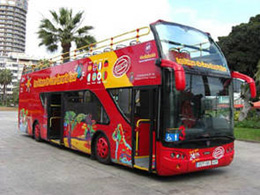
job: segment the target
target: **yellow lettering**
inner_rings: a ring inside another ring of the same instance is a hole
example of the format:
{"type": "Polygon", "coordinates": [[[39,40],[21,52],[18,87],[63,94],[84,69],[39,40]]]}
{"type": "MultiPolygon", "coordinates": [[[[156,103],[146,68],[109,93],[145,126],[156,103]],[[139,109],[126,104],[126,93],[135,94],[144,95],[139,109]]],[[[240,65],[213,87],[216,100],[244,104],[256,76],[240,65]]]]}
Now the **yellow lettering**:
{"type": "Polygon", "coordinates": [[[43,79],[41,78],[38,79],[33,81],[33,86],[34,88],[43,87],[51,86],[56,85],[60,85],[68,83],[76,82],[77,78],[77,72],[70,72],[62,75],[58,74],[56,76],[52,77],[48,77],[43,79]]]}
{"type": "Polygon", "coordinates": [[[224,67],[220,65],[215,65],[211,63],[207,63],[200,61],[195,61],[185,58],[176,58],[176,62],[179,64],[185,65],[188,66],[194,66],[206,68],[214,70],[216,70],[220,71],[225,72],[227,71],[226,67],[224,67]]]}

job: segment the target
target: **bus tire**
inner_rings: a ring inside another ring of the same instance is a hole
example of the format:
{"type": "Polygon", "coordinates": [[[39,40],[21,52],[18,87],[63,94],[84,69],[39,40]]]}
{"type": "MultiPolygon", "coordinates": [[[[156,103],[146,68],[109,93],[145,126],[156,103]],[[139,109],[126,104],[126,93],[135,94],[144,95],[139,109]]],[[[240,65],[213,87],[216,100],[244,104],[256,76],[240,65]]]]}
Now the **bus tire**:
{"type": "Polygon", "coordinates": [[[33,136],[36,141],[40,142],[41,141],[40,128],[40,124],[37,122],[35,122],[33,130],[33,136]]]}
{"type": "Polygon", "coordinates": [[[95,156],[98,161],[104,164],[109,164],[111,163],[110,152],[110,147],[109,142],[106,136],[102,133],[101,133],[96,137],[95,142],[95,156]]]}

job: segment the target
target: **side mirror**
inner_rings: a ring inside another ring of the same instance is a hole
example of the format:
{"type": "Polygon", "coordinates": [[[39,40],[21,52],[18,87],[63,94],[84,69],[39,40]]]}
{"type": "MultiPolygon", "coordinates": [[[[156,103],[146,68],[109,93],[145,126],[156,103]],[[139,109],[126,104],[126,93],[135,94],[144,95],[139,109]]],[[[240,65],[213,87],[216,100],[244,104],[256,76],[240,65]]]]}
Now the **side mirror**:
{"type": "Polygon", "coordinates": [[[175,62],[169,60],[163,59],[157,59],[157,60],[156,64],[162,66],[160,67],[164,67],[169,68],[174,70],[175,84],[177,90],[181,91],[185,90],[186,84],[185,72],[183,66],[175,62]]]}
{"type": "Polygon", "coordinates": [[[250,90],[252,99],[253,98],[257,97],[256,96],[256,90],[255,81],[250,77],[241,73],[234,71],[231,72],[231,77],[234,78],[240,79],[245,81],[248,83],[250,90]]]}

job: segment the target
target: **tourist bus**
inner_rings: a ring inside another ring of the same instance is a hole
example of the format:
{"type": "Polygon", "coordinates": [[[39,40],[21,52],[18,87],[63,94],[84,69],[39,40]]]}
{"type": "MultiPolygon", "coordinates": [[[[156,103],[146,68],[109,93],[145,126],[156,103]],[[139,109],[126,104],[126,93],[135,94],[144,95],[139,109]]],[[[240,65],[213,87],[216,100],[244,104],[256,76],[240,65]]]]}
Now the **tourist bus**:
{"type": "Polygon", "coordinates": [[[44,60],[37,65],[29,66],[24,68],[20,83],[19,110],[19,129],[24,132],[34,137],[37,141],[44,140],[55,143],[68,148],[89,154],[100,162],[106,164],[115,163],[161,175],[172,175],[209,169],[228,165],[233,161],[234,153],[233,90],[232,79],[237,78],[244,80],[249,84],[252,97],[256,95],[254,80],[247,76],[230,70],[220,49],[212,39],[209,34],[191,27],[159,20],[147,27],[143,27],[87,46],[48,60],[44,60]]]}

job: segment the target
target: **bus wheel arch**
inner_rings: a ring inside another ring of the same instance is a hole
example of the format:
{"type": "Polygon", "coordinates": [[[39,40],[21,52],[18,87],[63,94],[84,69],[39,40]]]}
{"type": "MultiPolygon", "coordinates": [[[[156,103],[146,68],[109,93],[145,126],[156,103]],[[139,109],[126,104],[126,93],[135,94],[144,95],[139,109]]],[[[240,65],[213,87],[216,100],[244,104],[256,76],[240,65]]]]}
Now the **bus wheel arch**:
{"type": "Polygon", "coordinates": [[[92,140],[93,140],[91,144],[91,156],[96,159],[100,162],[104,164],[110,164],[111,162],[111,153],[109,140],[105,134],[105,133],[101,131],[97,131],[93,136],[92,140]]]}
{"type": "Polygon", "coordinates": [[[40,124],[38,120],[35,120],[33,124],[33,138],[37,141],[41,141],[41,135],[40,128],[40,124]]]}

